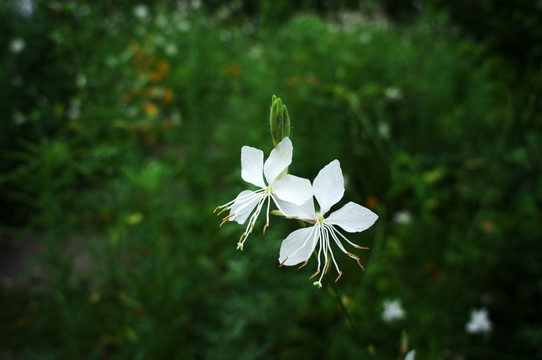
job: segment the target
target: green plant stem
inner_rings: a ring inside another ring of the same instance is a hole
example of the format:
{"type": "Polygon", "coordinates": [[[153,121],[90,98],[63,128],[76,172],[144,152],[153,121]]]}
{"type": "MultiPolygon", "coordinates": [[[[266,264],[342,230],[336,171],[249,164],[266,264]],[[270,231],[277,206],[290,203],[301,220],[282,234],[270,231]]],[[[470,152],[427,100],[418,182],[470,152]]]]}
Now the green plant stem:
{"type": "Polygon", "coordinates": [[[351,314],[345,306],[342,300],[342,298],[334,283],[329,274],[326,274],[327,278],[328,276],[329,283],[334,292],[340,307],[344,313],[354,333],[358,336],[360,335],[356,324],[351,314]]]}

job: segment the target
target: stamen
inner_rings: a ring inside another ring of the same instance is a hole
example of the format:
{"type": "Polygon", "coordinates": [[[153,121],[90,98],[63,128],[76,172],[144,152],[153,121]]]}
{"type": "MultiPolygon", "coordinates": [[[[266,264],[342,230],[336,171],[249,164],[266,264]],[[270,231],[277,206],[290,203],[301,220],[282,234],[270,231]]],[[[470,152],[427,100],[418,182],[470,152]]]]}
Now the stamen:
{"type": "Polygon", "coordinates": [[[227,216],[222,220],[222,221],[219,227],[222,227],[228,220],[234,216],[235,216],[235,214],[231,214],[227,216]]]}
{"type": "Polygon", "coordinates": [[[286,257],[279,265],[279,267],[282,267],[286,261],[287,261],[289,257],[286,257]]]}
{"type": "Polygon", "coordinates": [[[296,269],[300,269],[307,265],[309,260],[306,261],[301,265],[296,269]]]}
{"type": "MultiPolygon", "coordinates": [[[[226,207],[217,214],[217,216],[219,216],[227,210],[228,210],[232,207],[229,206],[227,207],[226,207]]],[[[215,211],[220,208],[219,206],[216,210],[215,208],[215,211]]]]}
{"type": "Polygon", "coordinates": [[[340,278],[342,276],[342,272],[340,272],[338,276],[335,280],[336,283],[340,278]]]}
{"type": "Polygon", "coordinates": [[[323,274],[327,274],[327,273],[329,269],[329,260],[327,259],[327,255],[326,257],[326,262],[323,272],[323,274]]]}
{"type": "Polygon", "coordinates": [[[309,280],[313,278],[319,274],[320,272],[319,268],[313,275],[309,277],[309,280]]]}
{"type": "Polygon", "coordinates": [[[367,250],[371,248],[369,247],[368,247],[356,245],[355,247],[358,249],[364,249],[367,250]]]}
{"type": "Polygon", "coordinates": [[[358,261],[360,260],[360,256],[359,258],[358,256],[348,252],[345,252],[345,254],[357,260],[358,261]]]}

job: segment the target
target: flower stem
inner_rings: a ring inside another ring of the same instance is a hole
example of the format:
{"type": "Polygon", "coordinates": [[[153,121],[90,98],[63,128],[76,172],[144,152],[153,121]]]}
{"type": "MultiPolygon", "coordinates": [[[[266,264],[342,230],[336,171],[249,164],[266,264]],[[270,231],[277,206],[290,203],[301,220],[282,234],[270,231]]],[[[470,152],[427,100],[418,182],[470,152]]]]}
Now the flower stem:
{"type": "Polygon", "coordinates": [[[336,286],[335,287],[334,280],[330,277],[329,273],[325,275],[328,277],[329,283],[336,297],[340,307],[344,313],[347,319],[347,321],[356,335],[360,335],[356,324],[351,314],[346,307],[343,302],[342,297],[339,293],[336,286]]]}

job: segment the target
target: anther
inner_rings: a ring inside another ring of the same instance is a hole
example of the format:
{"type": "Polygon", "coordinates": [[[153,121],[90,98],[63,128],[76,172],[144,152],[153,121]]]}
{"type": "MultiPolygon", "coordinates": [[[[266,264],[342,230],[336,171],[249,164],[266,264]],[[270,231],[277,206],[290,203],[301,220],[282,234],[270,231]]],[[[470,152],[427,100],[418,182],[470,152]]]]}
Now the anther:
{"type": "Polygon", "coordinates": [[[355,259],[359,262],[360,258],[358,256],[348,252],[346,252],[347,255],[355,259]]]}
{"type": "Polygon", "coordinates": [[[227,216],[222,220],[222,221],[220,225],[220,227],[222,226],[230,219],[234,216],[235,216],[235,214],[231,214],[227,216]]]}
{"type": "Polygon", "coordinates": [[[300,269],[307,265],[308,264],[308,260],[306,261],[301,265],[297,268],[300,269]]]}
{"type": "Polygon", "coordinates": [[[360,266],[363,271],[365,271],[365,269],[363,265],[361,263],[359,259],[357,259],[357,262],[359,266],[360,266]]]}
{"type": "Polygon", "coordinates": [[[335,280],[336,283],[340,278],[342,276],[342,272],[340,272],[338,276],[335,280]]]}
{"type": "Polygon", "coordinates": [[[316,272],[311,276],[310,275],[309,280],[313,278],[319,274],[320,272],[320,270],[316,270],[318,271],[316,272]]]}
{"type": "MultiPolygon", "coordinates": [[[[218,213],[217,216],[219,216],[227,210],[231,208],[230,207],[226,207],[218,213]]],[[[217,207],[219,208],[215,209],[215,211],[219,209],[221,207],[217,207]]]]}
{"type": "Polygon", "coordinates": [[[282,267],[286,261],[287,261],[289,257],[286,257],[279,265],[279,267],[282,267]]]}

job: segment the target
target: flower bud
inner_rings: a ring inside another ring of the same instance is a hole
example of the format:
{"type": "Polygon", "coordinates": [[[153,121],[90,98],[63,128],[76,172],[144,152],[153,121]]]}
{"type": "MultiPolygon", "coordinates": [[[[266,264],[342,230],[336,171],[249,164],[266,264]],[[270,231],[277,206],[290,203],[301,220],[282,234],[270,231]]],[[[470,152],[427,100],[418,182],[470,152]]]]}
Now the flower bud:
{"type": "Polygon", "coordinates": [[[290,133],[290,118],[286,106],[282,104],[282,100],[274,95],[272,97],[272,103],[270,111],[270,131],[274,146],[281,142],[285,137],[289,137],[290,133]]]}

